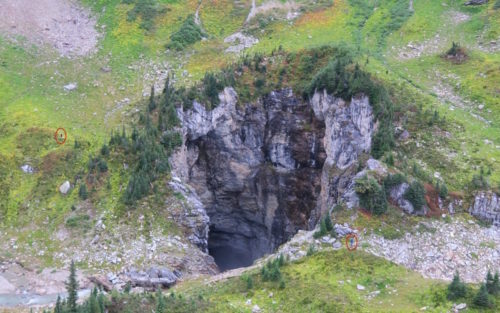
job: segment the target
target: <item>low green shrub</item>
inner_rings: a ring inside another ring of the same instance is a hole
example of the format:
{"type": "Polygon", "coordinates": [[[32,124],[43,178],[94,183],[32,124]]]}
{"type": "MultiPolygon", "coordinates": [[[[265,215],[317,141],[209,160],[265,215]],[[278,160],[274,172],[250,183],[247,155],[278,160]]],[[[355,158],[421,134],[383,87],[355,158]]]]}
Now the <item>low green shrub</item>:
{"type": "Polygon", "coordinates": [[[386,193],[386,195],[389,195],[391,189],[394,187],[407,182],[407,178],[402,174],[398,173],[396,174],[390,174],[384,178],[383,183],[384,189],[386,193]]]}
{"type": "Polygon", "coordinates": [[[184,49],[188,46],[196,42],[201,40],[205,35],[201,28],[195,23],[194,15],[189,15],[181,26],[179,30],[171,35],[170,40],[166,47],[169,49],[180,51],[184,49]]]}
{"type": "Polygon", "coordinates": [[[129,4],[133,4],[133,8],[127,12],[127,21],[135,21],[139,16],[141,19],[140,27],[146,30],[150,31],[154,29],[154,21],[157,16],[161,14],[165,13],[166,9],[157,4],[156,0],[123,0],[123,3],[129,4]]]}
{"type": "Polygon", "coordinates": [[[280,269],[280,267],[284,265],[285,264],[285,260],[283,255],[281,253],[280,257],[277,258],[273,260],[269,260],[261,269],[261,277],[263,281],[272,281],[276,282],[282,280],[282,275],[280,269]]]}
{"type": "Polygon", "coordinates": [[[424,206],[425,202],[425,193],[426,193],[425,189],[423,185],[420,181],[413,181],[409,186],[404,195],[404,198],[410,202],[413,206],[415,210],[419,210],[424,206]]]}
{"type": "Polygon", "coordinates": [[[360,205],[367,210],[373,214],[380,215],[387,211],[387,201],[385,192],[379,184],[373,177],[364,176],[356,181],[355,190],[358,195],[360,199],[360,205]]]}
{"type": "Polygon", "coordinates": [[[316,239],[326,235],[329,232],[333,231],[333,226],[330,215],[328,213],[325,217],[320,220],[320,230],[316,231],[313,235],[314,238],[316,239]]]}
{"type": "Polygon", "coordinates": [[[74,228],[79,227],[86,226],[90,220],[90,216],[85,214],[86,215],[79,215],[68,218],[65,223],[67,227],[74,228]]]}

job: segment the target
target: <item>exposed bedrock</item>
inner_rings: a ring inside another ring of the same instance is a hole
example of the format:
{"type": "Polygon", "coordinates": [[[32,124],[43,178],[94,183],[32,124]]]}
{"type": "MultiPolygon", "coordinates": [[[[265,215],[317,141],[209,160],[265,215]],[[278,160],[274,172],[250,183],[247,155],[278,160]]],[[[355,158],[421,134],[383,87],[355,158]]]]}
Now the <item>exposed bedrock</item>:
{"type": "Polygon", "coordinates": [[[222,270],[251,264],[253,260],[273,250],[292,236],[300,229],[311,229],[323,213],[338,200],[343,191],[351,183],[359,155],[369,151],[374,127],[372,110],[366,97],[355,98],[349,103],[322,93],[316,93],[310,102],[296,97],[290,89],[275,91],[251,104],[241,105],[238,101],[236,92],[231,88],[227,88],[219,95],[221,102],[213,111],[206,111],[203,106],[195,102],[192,109],[185,112],[179,111],[184,133],[184,145],[172,158],[173,172],[196,191],[210,219],[208,249],[222,270]]]}
{"type": "Polygon", "coordinates": [[[469,210],[471,214],[478,218],[491,223],[496,226],[500,226],[500,196],[493,192],[489,191],[481,191],[476,194],[472,205],[469,210]]]}

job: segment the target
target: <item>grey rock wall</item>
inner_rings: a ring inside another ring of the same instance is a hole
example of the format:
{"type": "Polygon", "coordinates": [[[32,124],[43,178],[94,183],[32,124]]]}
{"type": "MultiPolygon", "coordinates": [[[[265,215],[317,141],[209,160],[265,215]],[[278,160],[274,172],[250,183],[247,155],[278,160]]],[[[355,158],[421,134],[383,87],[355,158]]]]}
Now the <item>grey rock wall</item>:
{"type": "Polygon", "coordinates": [[[354,98],[350,103],[323,93],[316,93],[309,102],[295,96],[290,88],[276,91],[252,103],[243,105],[238,102],[238,97],[233,88],[226,88],[219,96],[220,104],[209,112],[200,104],[194,101],[192,109],[185,112],[180,109],[178,114],[183,126],[184,144],[172,157],[173,173],[195,190],[210,219],[210,234],[208,242],[212,254],[225,253],[227,246],[242,259],[252,260],[272,251],[295,234],[300,229],[311,229],[322,215],[336,203],[345,188],[351,183],[356,170],[359,156],[370,151],[371,137],[375,129],[372,110],[366,97],[354,98]]]}
{"type": "Polygon", "coordinates": [[[496,226],[500,226],[500,196],[493,192],[489,191],[483,191],[477,193],[474,198],[474,201],[472,205],[469,210],[472,215],[478,218],[486,221],[491,223],[496,226]]]}

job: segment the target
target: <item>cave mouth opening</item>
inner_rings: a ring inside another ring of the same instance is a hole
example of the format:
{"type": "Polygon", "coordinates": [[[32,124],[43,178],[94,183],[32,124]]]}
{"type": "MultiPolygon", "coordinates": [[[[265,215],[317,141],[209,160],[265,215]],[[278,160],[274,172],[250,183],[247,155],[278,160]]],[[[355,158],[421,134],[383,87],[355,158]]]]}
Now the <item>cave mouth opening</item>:
{"type": "Polygon", "coordinates": [[[253,262],[251,255],[248,251],[244,251],[240,249],[230,246],[222,246],[212,247],[211,248],[209,244],[209,253],[214,259],[218,267],[221,272],[237,268],[250,266],[253,262]]]}
{"type": "Polygon", "coordinates": [[[213,258],[218,267],[221,272],[237,268],[249,266],[253,264],[254,260],[264,255],[267,251],[262,248],[262,242],[257,238],[247,237],[236,231],[234,232],[222,231],[217,229],[212,225],[210,228],[208,243],[208,252],[213,258]]]}

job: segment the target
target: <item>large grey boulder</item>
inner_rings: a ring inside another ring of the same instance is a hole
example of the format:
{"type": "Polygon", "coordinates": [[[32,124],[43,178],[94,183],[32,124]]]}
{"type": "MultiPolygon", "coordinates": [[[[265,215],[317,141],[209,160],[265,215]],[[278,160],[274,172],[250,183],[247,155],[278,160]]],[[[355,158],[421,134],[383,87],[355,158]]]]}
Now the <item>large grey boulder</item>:
{"type": "Polygon", "coordinates": [[[167,288],[172,286],[178,281],[179,277],[174,274],[175,273],[166,268],[160,267],[152,267],[146,271],[141,271],[131,270],[126,274],[128,277],[130,282],[133,287],[155,288],[162,287],[167,288]]]}
{"type": "Polygon", "coordinates": [[[402,209],[407,213],[409,214],[413,214],[415,212],[415,208],[413,207],[412,203],[405,199],[404,196],[409,187],[409,183],[403,183],[401,184],[393,187],[390,191],[390,199],[395,202],[398,207],[402,209]]]}
{"type": "Polygon", "coordinates": [[[470,214],[480,219],[491,223],[496,226],[500,226],[500,196],[495,193],[491,191],[481,191],[476,194],[472,205],[469,210],[470,214]]]}
{"type": "Polygon", "coordinates": [[[335,233],[336,233],[338,237],[344,237],[349,234],[356,233],[357,231],[349,227],[349,225],[345,223],[344,225],[339,224],[335,224],[334,227],[335,233]]]}
{"type": "Polygon", "coordinates": [[[62,185],[60,185],[59,189],[60,193],[64,194],[64,195],[68,193],[71,187],[71,185],[69,181],[65,181],[62,185]]]}

